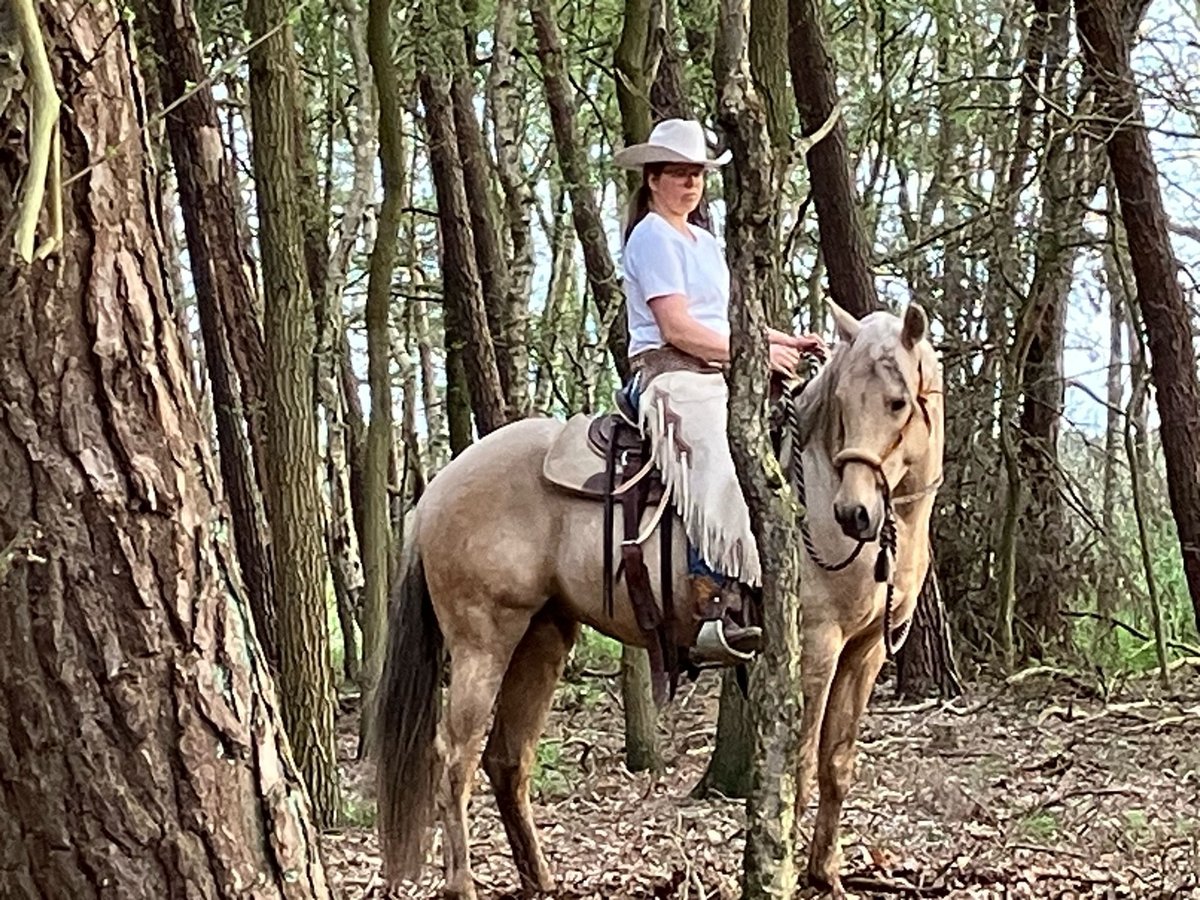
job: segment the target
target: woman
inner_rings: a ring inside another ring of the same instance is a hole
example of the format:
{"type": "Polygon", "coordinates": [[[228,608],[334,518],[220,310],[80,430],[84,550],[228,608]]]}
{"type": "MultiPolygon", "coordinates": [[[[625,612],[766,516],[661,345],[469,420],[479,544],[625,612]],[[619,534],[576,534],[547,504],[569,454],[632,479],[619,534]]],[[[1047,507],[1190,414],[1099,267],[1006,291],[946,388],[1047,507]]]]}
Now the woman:
{"type": "MultiPolygon", "coordinates": [[[[728,307],[729,297],[729,271],[722,250],[711,233],[688,221],[702,200],[705,173],[729,162],[729,152],[715,159],[708,156],[703,127],[693,120],[669,119],[657,124],[647,142],[622,149],[614,157],[614,163],[622,168],[642,169],[643,184],[632,198],[626,227],[623,259],[631,367],[637,372],[642,354],[669,346],[702,363],[726,364],[730,360],[728,307]]],[[[816,335],[796,336],[768,328],[771,369],[792,376],[803,352],[823,354],[825,343],[816,335]]]]}
{"type": "MultiPolygon", "coordinates": [[[[759,630],[742,628],[724,617],[722,599],[735,581],[756,586],[759,580],[757,552],[723,432],[727,395],[723,377],[679,376],[680,372],[716,375],[730,362],[729,270],[719,244],[711,233],[689,221],[702,200],[705,174],[730,161],[728,152],[715,159],[708,155],[703,127],[694,120],[668,119],[655,126],[647,142],[624,148],[613,157],[616,166],[642,170],[642,185],[631,199],[623,253],[630,362],[635,378],[629,393],[656,441],[656,461],[688,531],[692,605],[701,618],[721,621],[724,643],[739,650],[758,649],[759,630]],[[666,410],[695,409],[679,423],[674,442],[652,432],[666,410]],[[691,448],[689,458],[674,459],[675,446],[691,448]],[[659,412],[650,412],[648,403],[658,404],[659,412]]],[[[825,343],[816,335],[796,336],[768,329],[770,369],[791,378],[803,352],[824,355],[825,343]]]]}

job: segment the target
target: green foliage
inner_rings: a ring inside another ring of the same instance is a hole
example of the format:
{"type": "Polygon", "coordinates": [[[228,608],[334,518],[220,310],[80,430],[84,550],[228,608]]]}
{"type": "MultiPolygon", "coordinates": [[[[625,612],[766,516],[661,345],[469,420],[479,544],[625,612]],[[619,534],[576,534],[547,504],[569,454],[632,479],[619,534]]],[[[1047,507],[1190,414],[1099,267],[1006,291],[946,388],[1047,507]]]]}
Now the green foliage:
{"type": "Polygon", "coordinates": [[[378,812],[376,802],[372,799],[359,797],[358,795],[348,792],[344,798],[341,819],[343,824],[347,826],[370,829],[375,827],[378,812]]]}
{"type": "Polygon", "coordinates": [[[1047,811],[1040,811],[1024,818],[1020,823],[1020,830],[1030,838],[1039,841],[1053,841],[1058,836],[1060,829],[1060,823],[1055,815],[1047,811]]]}
{"type": "Polygon", "coordinates": [[[531,781],[535,797],[541,801],[553,800],[567,796],[571,791],[571,780],[570,775],[577,771],[577,767],[565,762],[562,753],[563,747],[561,739],[547,739],[540,740],[537,750],[531,781]]]}

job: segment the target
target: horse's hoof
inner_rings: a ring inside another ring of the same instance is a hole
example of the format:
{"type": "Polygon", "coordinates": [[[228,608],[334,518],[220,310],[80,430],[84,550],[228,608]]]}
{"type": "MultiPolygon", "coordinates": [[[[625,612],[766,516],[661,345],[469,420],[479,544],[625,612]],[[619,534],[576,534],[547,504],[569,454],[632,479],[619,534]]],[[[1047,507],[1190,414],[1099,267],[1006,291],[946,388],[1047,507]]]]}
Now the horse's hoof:
{"type": "Polygon", "coordinates": [[[472,881],[466,885],[458,886],[452,886],[448,885],[443,889],[442,894],[443,900],[478,900],[476,889],[472,881]]]}

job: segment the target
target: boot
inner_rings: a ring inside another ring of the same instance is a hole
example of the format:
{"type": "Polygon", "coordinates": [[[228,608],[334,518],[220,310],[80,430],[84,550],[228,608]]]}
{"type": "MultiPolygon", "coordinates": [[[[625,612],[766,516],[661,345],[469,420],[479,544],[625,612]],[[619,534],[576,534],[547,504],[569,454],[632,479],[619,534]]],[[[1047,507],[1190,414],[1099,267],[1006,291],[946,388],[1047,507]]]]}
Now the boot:
{"type": "Polygon", "coordinates": [[[690,579],[690,596],[693,613],[702,626],[689,653],[690,661],[699,666],[728,666],[746,662],[762,649],[762,631],[759,627],[739,625],[730,615],[742,609],[741,598],[736,585],[725,586],[707,575],[692,575],[690,579]]]}

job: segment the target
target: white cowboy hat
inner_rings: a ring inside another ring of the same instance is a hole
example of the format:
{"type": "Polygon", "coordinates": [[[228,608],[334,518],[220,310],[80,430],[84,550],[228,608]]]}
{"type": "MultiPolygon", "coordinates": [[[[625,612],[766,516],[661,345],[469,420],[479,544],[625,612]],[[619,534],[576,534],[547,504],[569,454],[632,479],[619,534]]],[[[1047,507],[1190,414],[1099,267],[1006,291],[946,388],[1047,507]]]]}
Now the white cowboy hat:
{"type": "Polygon", "coordinates": [[[727,164],[733,155],[727,150],[716,158],[709,157],[705,130],[698,121],[683,119],[666,119],[655,126],[646,142],[623,148],[614,155],[613,163],[620,168],[638,169],[649,163],[681,163],[701,165],[710,169],[727,164]]]}

